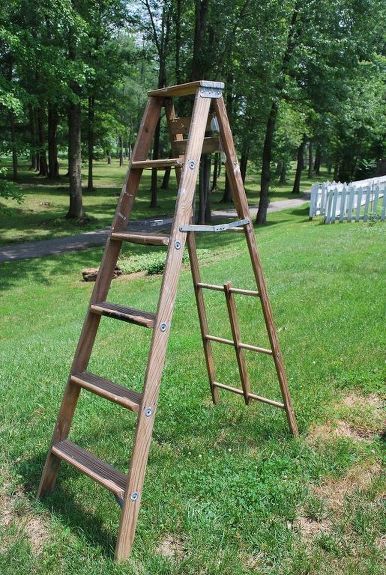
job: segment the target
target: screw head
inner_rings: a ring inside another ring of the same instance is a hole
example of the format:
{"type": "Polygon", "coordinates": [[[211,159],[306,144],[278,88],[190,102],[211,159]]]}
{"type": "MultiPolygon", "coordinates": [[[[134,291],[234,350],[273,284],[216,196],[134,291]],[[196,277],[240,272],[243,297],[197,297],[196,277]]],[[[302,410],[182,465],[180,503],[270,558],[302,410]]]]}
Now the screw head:
{"type": "Polygon", "coordinates": [[[180,248],[181,250],[181,242],[178,240],[176,240],[174,246],[175,244],[175,249],[179,250],[180,248]]]}
{"type": "Polygon", "coordinates": [[[160,325],[160,329],[163,333],[164,332],[167,330],[167,324],[166,322],[162,322],[160,325]]]}
{"type": "Polygon", "coordinates": [[[134,501],[138,500],[139,496],[139,493],[135,491],[131,493],[130,498],[133,502],[134,501]]]}
{"type": "Polygon", "coordinates": [[[188,165],[190,169],[194,169],[196,164],[197,163],[193,160],[190,160],[188,163],[188,165]]]}
{"type": "Polygon", "coordinates": [[[150,417],[152,415],[153,411],[150,407],[146,407],[144,410],[145,415],[146,417],[150,417]]]}

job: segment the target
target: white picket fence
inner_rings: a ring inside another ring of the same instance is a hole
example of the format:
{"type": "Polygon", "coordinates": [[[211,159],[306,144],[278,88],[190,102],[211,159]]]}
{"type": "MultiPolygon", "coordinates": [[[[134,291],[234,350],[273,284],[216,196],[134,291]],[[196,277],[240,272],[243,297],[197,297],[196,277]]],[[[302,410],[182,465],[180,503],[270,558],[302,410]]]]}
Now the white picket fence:
{"type": "Polygon", "coordinates": [[[311,219],[315,216],[319,215],[324,216],[324,223],[332,223],[336,221],[357,221],[362,220],[366,221],[370,218],[375,217],[385,221],[386,213],[386,176],[352,182],[348,184],[337,183],[333,182],[313,185],[311,191],[310,208],[309,215],[311,219]]]}

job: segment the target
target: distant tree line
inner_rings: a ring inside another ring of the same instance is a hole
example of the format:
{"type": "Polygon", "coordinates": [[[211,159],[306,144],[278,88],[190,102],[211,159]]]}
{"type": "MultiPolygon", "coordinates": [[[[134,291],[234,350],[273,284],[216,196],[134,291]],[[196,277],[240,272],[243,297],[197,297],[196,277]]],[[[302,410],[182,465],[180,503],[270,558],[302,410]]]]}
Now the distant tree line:
{"type": "MultiPolygon", "coordinates": [[[[0,153],[12,156],[12,176],[17,181],[19,157],[29,155],[32,170],[50,179],[59,178],[59,151],[68,155],[69,201],[68,218],[83,217],[81,169],[82,156],[88,163],[87,191],[93,190],[93,160],[100,155],[110,158],[113,153],[122,160],[130,155],[148,89],[200,79],[225,81],[225,99],[240,157],[240,166],[244,179],[249,166],[260,171],[261,183],[257,223],[265,223],[273,175],[283,184],[287,181],[290,162],[296,160],[297,166],[292,191],[299,194],[302,172],[318,175],[322,162],[326,164],[332,179],[346,181],[375,173],[385,155],[384,73],[385,61],[382,41],[385,22],[385,3],[381,0],[198,0],[140,0],[128,3],[122,0],[8,0],[0,9],[0,153]]],[[[200,168],[199,220],[210,218],[210,190],[216,187],[220,162],[204,155],[200,168]]],[[[155,135],[153,158],[168,153],[165,133],[159,124],[155,135]]],[[[151,182],[151,204],[157,206],[160,182],[154,169],[151,182]]],[[[231,201],[229,186],[226,181],[222,200],[231,201]]],[[[165,172],[161,188],[167,188],[169,173],[165,172]]]]}

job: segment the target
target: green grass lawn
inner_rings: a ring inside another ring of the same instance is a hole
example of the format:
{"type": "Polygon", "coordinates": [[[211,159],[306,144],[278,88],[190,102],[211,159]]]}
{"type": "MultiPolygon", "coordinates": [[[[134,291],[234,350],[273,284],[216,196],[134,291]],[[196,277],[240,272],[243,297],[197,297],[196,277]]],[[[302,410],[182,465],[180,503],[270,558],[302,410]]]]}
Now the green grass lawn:
{"type": "MultiPolygon", "coordinates": [[[[85,211],[90,221],[81,224],[65,219],[69,201],[68,192],[68,180],[65,176],[65,169],[61,169],[61,179],[53,183],[29,171],[27,162],[21,162],[19,183],[25,195],[23,203],[19,205],[10,200],[1,202],[7,207],[6,211],[0,210],[0,245],[12,242],[65,236],[85,231],[102,229],[110,225],[112,220],[122,184],[127,170],[127,164],[120,168],[117,160],[113,160],[111,165],[101,161],[95,162],[95,170],[94,181],[95,191],[91,194],[85,191],[83,196],[85,211]]],[[[176,194],[174,175],[171,180],[170,191],[159,191],[159,200],[157,209],[150,209],[150,171],[145,171],[132,217],[136,219],[173,214],[176,194]]],[[[293,176],[291,171],[286,185],[272,184],[271,201],[299,197],[291,193],[293,176]]],[[[246,189],[250,203],[255,206],[258,202],[259,174],[252,170],[246,181],[246,189]]],[[[213,194],[212,201],[213,207],[225,208],[232,206],[220,203],[225,178],[221,177],[219,181],[219,191],[213,194]]],[[[302,190],[308,192],[313,182],[307,178],[305,174],[302,183],[302,190]]],[[[83,168],[83,186],[87,184],[87,164],[83,168]]],[[[10,168],[10,163],[4,160],[0,163],[10,168]]],[[[159,180],[161,184],[163,172],[159,172],[159,180]]],[[[323,173],[321,179],[327,179],[327,174],[323,173]]]]}
{"type": "MultiPolygon", "coordinates": [[[[92,285],[81,282],[81,268],[99,265],[102,249],[2,264],[0,289],[1,325],[0,375],[2,398],[0,406],[0,574],[5,575],[205,575],[331,575],[381,575],[386,567],[382,562],[382,495],[386,486],[381,477],[381,393],[385,377],[384,284],[384,224],[337,224],[328,226],[308,221],[307,207],[270,214],[270,224],[256,231],[301,433],[298,439],[290,437],[282,410],[256,403],[246,408],[241,398],[223,391],[221,405],[211,404],[189,269],[182,273],[134,548],[129,562],[115,566],[112,558],[120,511],[111,495],[66,464],[62,464],[55,492],[40,503],[34,497],[92,285]]],[[[133,437],[134,414],[83,391],[70,438],[122,470],[126,470],[133,437]]],[[[150,331],[103,317],[89,370],[135,389],[141,389],[150,331]]],[[[213,258],[202,262],[203,281],[219,283],[230,280],[238,287],[253,288],[245,245],[240,236],[224,235],[200,239],[199,248],[213,250],[213,258]]],[[[109,300],[148,310],[155,309],[161,277],[149,276],[114,280],[109,300]]],[[[248,354],[247,359],[254,393],[280,399],[270,356],[248,354]]],[[[263,346],[267,343],[260,310],[254,298],[237,297],[243,340],[263,346]]],[[[211,291],[206,298],[212,334],[230,337],[223,294],[211,291]]],[[[218,381],[239,385],[234,352],[227,346],[215,345],[218,381]]]]}

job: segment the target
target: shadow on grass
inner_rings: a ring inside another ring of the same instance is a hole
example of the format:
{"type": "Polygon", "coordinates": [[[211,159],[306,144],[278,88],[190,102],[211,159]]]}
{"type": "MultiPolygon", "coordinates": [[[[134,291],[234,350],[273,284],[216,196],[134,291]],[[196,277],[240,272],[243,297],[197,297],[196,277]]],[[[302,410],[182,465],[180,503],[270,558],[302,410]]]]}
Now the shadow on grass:
{"type": "MultiPolygon", "coordinates": [[[[19,285],[21,281],[26,279],[40,284],[51,285],[51,280],[57,275],[63,275],[73,273],[74,269],[79,269],[79,277],[81,268],[98,265],[102,257],[104,245],[96,247],[88,247],[81,251],[75,251],[22,260],[12,260],[1,263],[1,269],[0,290],[5,291],[19,285]]],[[[242,247],[246,246],[244,234],[235,232],[226,233],[201,234],[198,243],[199,248],[215,250],[221,248],[233,246],[237,250],[238,246],[242,247]]],[[[145,254],[150,255],[158,250],[143,246],[130,245],[129,249],[125,246],[121,255],[132,254],[145,254]]],[[[93,221],[91,226],[74,228],[74,234],[94,228],[100,229],[109,225],[111,218],[106,221],[99,219],[93,221]]],[[[278,224],[285,223],[289,219],[278,219],[273,221],[269,221],[263,227],[255,227],[259,240],[259,231],[278,224]]],[[[103,207],[98,207],[98,211],[103,212],[103,207]]],[[[57,220],[53,219],[52,226],[57,220]]]]}
{"type": "Polygon", "coordinates": [[[58,275],[69,274],[78,268],[79,270],[79,278],[81,278],[80,270],[85,267],[90,267],[96,262],[101,260],[103,252],[103,246],[90,248],[80,252],[73,252],[51,256],[14,261],[8,261],[0,264],[1,273],[0,278],[0,291],[6,291],[20,285],[21,281],[35,282],[42,285],[50,286],[58,275]]]}
{"type": "MultiPolygon", "coordinates": [[[[79,475],[78,471],[69,465],[62,463],[59,470],[58,480],[52,493],[48,494],[39,501],[50,513],[54,512],[56,516],[60,518],[61,523],[72,531],[77,533],[81,532],[83,537],[93,546],[99,545],[103,550],[107,558],[113,558],[116,538],[106,527],[103,520],[84,506],[75,501],[73,493],[63,487],[66,481],[79,475]]],[[[22,478],[26,495],[33,501],[36,497],[46,453],[42,453],[41,455],[23,462],[17,468],[17,472],[22,478]]],[[[111,506],[117,508],[117,528],[118,530],[119,507],[111,493],[105,494],[111,497],[111,506]]]]}
{"type": "Polygon", "coordinates": [[[292,216],[299,217],[304,217],[304,219],[301,219],[297,220],[297,223],[301,223],[308,222],[310,221],[309,216],[309,207],[307,204],[305,207],[301,207],[292,209],[285,210],[292,216]]]}

